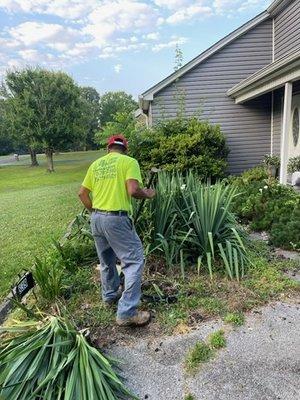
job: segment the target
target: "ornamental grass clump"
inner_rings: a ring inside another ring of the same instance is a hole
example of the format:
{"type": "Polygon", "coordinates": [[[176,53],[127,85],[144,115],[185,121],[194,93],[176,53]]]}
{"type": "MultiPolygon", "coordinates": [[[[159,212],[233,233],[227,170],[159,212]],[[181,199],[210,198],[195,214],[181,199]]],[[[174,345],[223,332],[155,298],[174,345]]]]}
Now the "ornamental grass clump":
{"type": "Polygon", "coordinates": [[[211,279],[215,270],[223,270],[232,279],[239,279],[244,276],[248,260],[246,247],[247,243],[246,235],[239,226],[234,215],[230,210],[233,200],[237,195],[237,188],[222,183],[210,184],[205,184],[200,181],[197,175],[191,172],[187,175],[162,172],[159,177],[156,189],[157,193],[153,201],[148,203],[147,222],[143,221],[142,227],[138,224],[138,229],[142,236],[148,240],[148,252],[159,252],[163,254],[167,265],[170,269],[174,264],[180,265],[183,277],[185,265],[196,264],[199,271],[202,265],[207,266],[211,279]]]}
{"type": "Polygon", "coordinates": [[[6,399],[31,400],[41,399],[46,400],[100,400],[137,399],[125,387],[110,365],[116,362],[106,358],[88,343],[82,332],[78,332],[70,322],[60,317],[50,317],[41,322],[30,322],[7,328],[1,328],[0,332],[10,334],[9,338],[2,341],[0,347],[0,398],[6,399]]]}

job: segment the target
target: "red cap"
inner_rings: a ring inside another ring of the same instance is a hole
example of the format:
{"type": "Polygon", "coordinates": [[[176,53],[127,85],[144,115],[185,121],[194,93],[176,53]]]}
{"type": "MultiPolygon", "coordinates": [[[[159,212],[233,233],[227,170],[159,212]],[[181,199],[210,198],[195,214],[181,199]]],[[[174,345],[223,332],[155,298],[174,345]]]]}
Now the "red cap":
{"type": "Polygon", "coordinates": [[[124,146],[126,150],[128,147],[128,143],[124,135],[120,134],[116,134],[108,138],[107,144],[108,142],[108,147],[115,144],[124,146]]]}

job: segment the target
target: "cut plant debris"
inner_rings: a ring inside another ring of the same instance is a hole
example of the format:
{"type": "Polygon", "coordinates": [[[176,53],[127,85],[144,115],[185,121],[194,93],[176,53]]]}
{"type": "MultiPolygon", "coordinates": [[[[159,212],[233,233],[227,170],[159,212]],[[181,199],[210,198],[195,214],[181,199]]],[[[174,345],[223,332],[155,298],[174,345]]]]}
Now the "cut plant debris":
{"type": "Polygon", "coordinates": [[[78,332],[72,323],[64,318],[51,316],[40,322],[28,322],[5,328],[1,328],[0,332],[10,336],[1,342],[0,351],[0,397],[5,399],[32,400],[40,399],[47,400],[101,400],[138,399],[128,391],[112,367],[117,361],[105,357],[87,342],[83,332],[78,332]]]}

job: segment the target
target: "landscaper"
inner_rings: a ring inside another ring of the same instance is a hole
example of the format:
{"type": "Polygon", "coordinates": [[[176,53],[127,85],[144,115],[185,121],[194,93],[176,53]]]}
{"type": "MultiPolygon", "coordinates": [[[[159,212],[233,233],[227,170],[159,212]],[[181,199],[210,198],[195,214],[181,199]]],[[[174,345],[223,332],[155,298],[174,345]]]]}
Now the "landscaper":
{"type": "Polygon", "coordinates": [[[133,325],[138,326],[144,325],[150,321],[150,312],[137,310],[141,295],[141,279],[144,263],[144,259],[142,243],[135,230],[130,215],[132,210],[131,197],[138,199],[152,199],[155,195],[154,189],[141,189],[142,181],[140,169],[137,160],[126,155],[128,144],[124,136],[119,134],[108,138],[108,153],[91,164],[79,192],[80,199],[86,208],[91,212],[91,227],[101,267],[102,299],[108,306],[118,302],[117,316],[116,321],[118,325],[123,326],[133,325]],[[123,293],[120,293],[120,281],[116,265],[117,258],[121,261],[122,268],[125,278],[125,285],[123,293]]]}

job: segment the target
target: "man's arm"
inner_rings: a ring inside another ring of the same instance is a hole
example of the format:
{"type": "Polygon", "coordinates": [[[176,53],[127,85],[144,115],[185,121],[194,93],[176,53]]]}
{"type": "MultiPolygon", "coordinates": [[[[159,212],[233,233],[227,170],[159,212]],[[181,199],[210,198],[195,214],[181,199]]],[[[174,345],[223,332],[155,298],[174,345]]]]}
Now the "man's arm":
{"type": "Polygon", "coordinates": [[[79,191],[78,194],[79,197],[84,206],[91,212],[92,210],[92,202],[89,195],[91,191],[83,186],[81,186],[79,191]]]}
{"type": "Polygon", "coordinates": [[[144,189],[140,188],[140,186],[138,180],[132,179],[128,179],[126,182],[126,186],[128,194],[132,197],[136,198],[137,199],[150,199],[154,197],[155,195],[155,190],[153,189],[144,189]]]}

